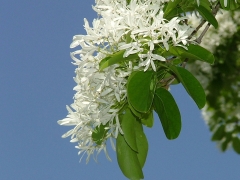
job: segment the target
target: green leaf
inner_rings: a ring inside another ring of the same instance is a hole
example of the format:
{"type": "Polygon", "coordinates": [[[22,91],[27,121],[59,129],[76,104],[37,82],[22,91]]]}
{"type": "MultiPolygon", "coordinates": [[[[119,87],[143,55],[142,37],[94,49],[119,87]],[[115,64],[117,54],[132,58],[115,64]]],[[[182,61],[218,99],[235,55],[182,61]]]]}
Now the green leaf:
{"type": "Polygon", "coordinates": [[[180,2],[181,10],[182,8],[184,12],[190,12],[194,10],[195,9],[196,1],[194,0],[183,0],[180,2]]]}
{"type": "Polygon", "coordinates": [[[129,31],[126,35],[126,42],[127,44],[132,42],[131,33],[131,31],[129,31]]]}
{"type": "Polygon", "coordinates": [[[195,102],[199,108],[200,109],[204,107],[206,102],[206,96],[204,90],[198,80],[187,70],[181,67],[169,66],[170,70],[175,74],[184,87],[188,93],[192,98],[195,102]]]}
{"type": "Polygon", "coordinates": [[[171,46],[170,45],[169,50],[173,55],[182,57],[183,58],[187,58],[195,60],[198,60],[212,64],[214,63],[214,57],[212,53],[204,48],[198,45],[190,44],[187,48],[189,49],[187,50],[181,47],[175,46],[171,46]]]}
{"type": "Polygon", "coordinates": [[[123,136],[119,133],[116,142],[116,150],[118,163],[121,170],[126,177],[133,180],[137,180],[142,179],[144,178],[141,165],[138,158],[137,153],[130,148],[126,142],[123,136]]]}
{"type": "Polygon", "coordinates": [[[136,138],[138,150],[137,157],[138,155],[139,162],[142,168],[144,165],[147,157],[148,149],[148,142],[143,130],[142,124],[140,122],[136,121],[135,122],[135,127],[134,129],[136,133],[136,138]]]}
{"type": "Polygon", "coordinates": [[[228,147],[231,140],[232,140],[231,135],[226,135],[225,139],[220,145],[220,147],[223,152],[227,150],[228,147]]]}
{"type": "Polygon", "coordinates": [[[148,127],[152,127],[154,122],[153,113],[153,111],[149,112],[151,113],[145,114],[143,115],[141,119],[141,123],[148,127]]]}
{"type": "Polygon", "coordinates": [[[99,70],[101,71],[106,68],[114,64],[120,63],[120,62],[124,61],[128,61],[133,60],[138,58],[138,55],[136,54],[132,54],[127,57],[123,58],[125,57],[123,57],[125,50],[123,50],[116,52],[116,53],[105,58],[101,60],[101,62],[99,64],[99,70]]]}
{"type": "Polygon", "coordinates": [[[182,63],[183,62],[182,58],[174,58],[176,59],[172,60],[172,64],[174,65],[178,65],[182,63]]]}
{"type": "Polygon", "coordinates": [[[134,129],[135,124],[136,120],[136,116],[135,118],[129,108],[126,108],[126,109],[123,115],[120,116],[122,128],[124,135],[123,135],[125,140],[127,143],[134,151],[138,152],[137,144],[136,139],[136,137],[134,129]]]}
{"type": "Polygon", "coordinates": [[[129,104],[129,107],[131,111],[137,118],[141,120],[141,123],[148,127],[152,127],[154,122],[153,116],[153,112],[151,110],[150,113],[144,114],[146,113],[141,113],[137,111],[129,104]]]}
{"type": "Polygon", "coordinates": [[[131,111],[135,116],[141,119],[142,117],[142,113],[139,112],[134,109],[131,105],[132,104],[128,104],[131,111]]]}
{"type": "Polygon", "coordinates": [[[232,144],[233,148],[235,151],[236,152],[239,154],[240,154],[240,139],[238,137],[234,137],[232,140],[232,144]]]}
{"type": "Polygon", "coordinates": [[[176,0],[172,1],[170,0],[167,4],[164,10],[164,18],[169,20],[169,19],[178,14],[181,13],[180,11],[179,13],[180,9],[178,6],[181,1],[182,0],[176,0]]]}
{"type": "Polygon", "coordinates": [[[170,92],[163,88],[158,88],[160,89],[156,89],[154,99],[154,108],[158,115],[160,120],[161,120],[161,123],[166,136],[169,139],[174,139],[178,137],[180,133],[181,129],[181,116],[177,105],[175,101],[170,92]]]}
{"type": "Polygon", "coordinates": [[[226,126],[222,125],[218,127],[215,131],[212,136],[212,139],[210,140],[214,141],[218,141],[222,139],[224,137],[225,133],[225,127],[226,126]]]}
{"type": "Polygon", "coordinates": [[[107,135],[108,130],[107,130],[104,128],[108,125],[104,125],[100,124],[102,125],[96,127],[93,132],[92,135],[92,139],[97,145],[101,145],[102,143],[105,139],[107,135]]]}
{"type": "Polygon", "coordinates": [[[210,0],[200,0],[200,5],[204,7],[208,10],[210,11],[212,9],[210,7],[211,5],[209,1],[210,0]]]}
{"type": "Polygon", "coordinates": [[[121,120],[122,129],[124,134],[123,135],[125,141],[132,150],[137,153],[137,157],[142,168],[143,167],[146,160],[148,149],[148,144],[147,139],[143,131],[142,124],[138,121],[137,121],[135,116],[134,116],[129,108],[127,108],[122,116],[120,116],[121,120]]]}
{"type": "Polygon", "coordinates": [[[216,19],[213,15],[211,11],[207,9],[203,6],[199,5],[201,6],[196,6],[197,11],[199,12],[201,16],[216,28],[218,27],[218,23],[216,19]]]}
{"type": "MultiPolygon", "coordinates": [[[[168,20],[172,19],[174,17],[178,16],[180,14],[194,11],[197,6],[198,6],[196,1],[194,0],[173,0],[175,1],[170,1],[167,3],[166,4],[164,8],[164,18],[168,20]]],[[[210,4],[208,0],[200,0],[200,5],[204,7],[208,10],[210,10],[210,4]]]]}
{"type": "Polygon", "coordinates": [[[150,110],[152,103],[155,89],[156,85],[156,73],[153,71],[145,71],[147,72],[140,71],[136,71],[132,73],[128,79],[127,88],[127,94],[128,102],[135,110],[139,112],[146,113],[150,110]]]}
{"type": "Polygon", "coordinates": [[[226,10],[234,10],[238,8],[239,8],[240,4],[240,0],[237,0],[237,4],[235,1],[236,0],[228,0],[227,2],[227,6],[225,6],[224,1],[225,0],[220,0],[221,8],[222,8],[226,10]]]}

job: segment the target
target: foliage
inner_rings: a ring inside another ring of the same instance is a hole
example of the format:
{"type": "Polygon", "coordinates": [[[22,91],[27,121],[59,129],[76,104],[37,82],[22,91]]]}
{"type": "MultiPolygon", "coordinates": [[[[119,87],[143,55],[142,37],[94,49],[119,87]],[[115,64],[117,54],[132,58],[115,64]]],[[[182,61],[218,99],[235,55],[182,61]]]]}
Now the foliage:
{"type": "Polygon", "coordinates": [[[124,175],[130,179],[143,179],[144,175],[142,169],[147,158],[148,146],[147,138],[144,133],[143,126],[151,128],[153,124],[153,112],[157,113],[166,137],[170,140],[175,139],[179,136],[181,129],[181,116],[177,105],[169,90],[169,85],[181,83],[200,110],[204,107],[207,101],[206,112],[215,111],[211,118],[215,120],[209,122],[210,129],[214,132],[212,140],[221,142],[221,146],[224,151],[231,142],[235,151],[240,154],[240,141],[237,135],[240,131],[239,124],[240,117],[228,118],[230,113],[239,106],[239,94],[235,90],[239,85],[240,55],[237,46],[240,40],[239,31],[227,43],[216,48],[216,52],[211,52],[200,44],[210,26],[218,29],[221,25],[215,17],[220,8],[230,11],[234,11],[239,7],[240,1],[220,0],[163,0],[157,1],[129,0],[123,1],[119,0],[107,1],[96,0],[95,11],[100,14],[100,18],[94,20],[92,29],[85,19],[86,36],[80,35],[74,36],[72,47],[81,46],[81,50],[76,51],[71,54],[77,68],[75,81],[78,85],[74,88],[77,92],[74,98],[74,102],[68,110],[70,115],[66,118],[57,122],[61,125],[76,125],[73,129],[67,132],[63,137],[71,136],[73,142],[78,142],[79,155],[87,153],[87,162],[93,153],[103,150],[108,158],[106,140],[116,138],[116,153],[119,166],[124,175]],[[187,64],[195,64],[199,62],[213,64],[213,78],[206,88],[206,92],[191,70],[186,69],[187,64]],[[190,14],[197,14],[201,22],[194,29],[186,16],[190,14]],[[229,104],[228,111],[222,112],[222,102],[229,104]],[[229,124],[234,125],[230,132],[225,130],[229,124]],[[74,56],[80,55],[80,59],[74,56]]]}
{"type": "MultiPolygon", "coordinates": [[[[199,79],[208,78],[207,86],[205,87],[207,100],[207,104],[204,109],[203,112],[204,117],[209,127],[212,132],[212,141],[216,141],[222,151],[224,151],[231,147],[239,154],[240,148],[235,144],[237,144],[240,132],[240,116],[239,112],[240,108],[240,98],[239,94],[240,86],[240,75],[239,77],[240,67],[239,63],[240,61],[240,54],[239,50],[240,38],[240,23],[234,20],[234,15],[239,14],[239,10],[234,13],[231,13],[231,21],[238,25],[235,32],[231,36],[224,39],[221,44],[214,48],[214,55],[216,60],[213,66],[211,66],[211,78],[207,72],[198,77],[199,79]]],[[[190,72],[193,65],[194,64],[190,63],[190,72]]],[[[192,71],[193,74],[196,74],[196,71],[192,71]]],[[[224,16],[227,17],[226,11],[224,16]]],[[[198,72],[202,71],[201,67],[198,72]]],[[[223,25],[225,22],[222,22],[223,25]]]]}

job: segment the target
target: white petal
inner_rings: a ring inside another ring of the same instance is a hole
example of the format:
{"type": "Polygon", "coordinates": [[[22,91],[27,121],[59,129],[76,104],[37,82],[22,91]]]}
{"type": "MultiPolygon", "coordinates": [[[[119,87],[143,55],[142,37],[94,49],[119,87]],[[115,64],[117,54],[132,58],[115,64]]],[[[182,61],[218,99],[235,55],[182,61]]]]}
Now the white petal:
{"type": "Polygon", "coordinates": [[[167,60],[163,57],[157,54],[153,54],[151,55],[154,59],[162,61],[166,61],[167,60]]]}

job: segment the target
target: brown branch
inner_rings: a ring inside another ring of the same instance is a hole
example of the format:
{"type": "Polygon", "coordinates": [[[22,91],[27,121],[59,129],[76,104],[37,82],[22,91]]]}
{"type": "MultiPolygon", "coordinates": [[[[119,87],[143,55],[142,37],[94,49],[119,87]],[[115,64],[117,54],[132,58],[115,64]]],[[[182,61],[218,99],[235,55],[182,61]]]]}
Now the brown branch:
{"type": "MultiPolygon", "coordinates": [[[[206,22],[207,22],[204,18],[201,22],[192,33],[189,37],[188,39],[191,39],[201,28],[206,22]]],[[[220,3],[219,3],[212,9],[212,13],[215,17],[220,7],[220,3]]],[[[207,29],[204,31],[207,31],[201,36],[203,37],[205,33],[207,32],[208,28],[205,28],[208,26],[210,26],[208,22],[208,25],[204,28],[207,29]]]]}
{"type": "Polygon", "coordinates": [[[192,32],[192,34],[187,38],[190,39],[199,31],[199,30],[206,22],[207,21],[203,19],[196,29],[192,32]]]}
{"type": "MultiPolygon", "coordinates": [[[[211,25],[212,24],[208,23],[200,35],[196,40],[197,43],[200,44],[202,40],[202,39],[208,30],[211,25]]],[[[215,17],[217,13],[218,12],[220,7],[220,3],[218,3],[212,11],[212,13],[215,17]]]]}

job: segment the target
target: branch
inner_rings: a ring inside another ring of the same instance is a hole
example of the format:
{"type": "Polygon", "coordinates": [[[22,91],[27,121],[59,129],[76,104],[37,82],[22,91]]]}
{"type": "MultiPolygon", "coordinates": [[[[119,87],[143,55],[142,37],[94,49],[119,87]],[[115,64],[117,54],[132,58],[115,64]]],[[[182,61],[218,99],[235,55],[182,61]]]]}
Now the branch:
{"type": "Polygon", "coordinates": [[[187,38],[190,39],[199,31],[199,30],[205,23],[206,21],[207,20],[203,19],[196,29],[192,32],[192,34],[187,38]]]}
{"type": "MultiPolygon", "coordinates": [[[[200,35],[196,40],[197,43],[200,44],[202,40],[202,39],[208,30],[211,25],[212,24],[208,23],[201,34],[200,35]]],[[[215,17],[220,7],[220,3],[218,3],[212,11],[212,13],[215,17]]],[[[201,22],[200,26],[202,24],[201,22]]],[[[197,29],[199,27],[198,25],[197,29]]],[[[203,23],[204,24],[206,21],[203,23]]],[[[199,30],[201,27],[198,29],[199,30]]]]}

